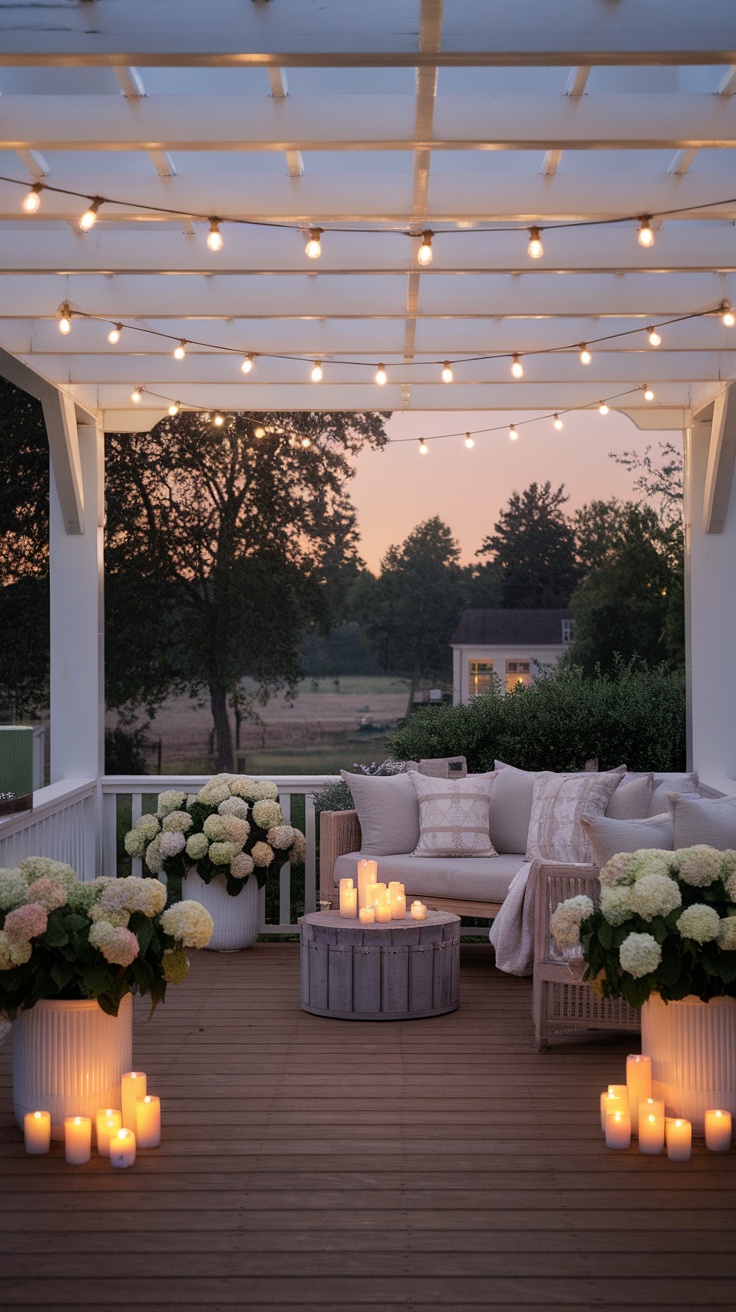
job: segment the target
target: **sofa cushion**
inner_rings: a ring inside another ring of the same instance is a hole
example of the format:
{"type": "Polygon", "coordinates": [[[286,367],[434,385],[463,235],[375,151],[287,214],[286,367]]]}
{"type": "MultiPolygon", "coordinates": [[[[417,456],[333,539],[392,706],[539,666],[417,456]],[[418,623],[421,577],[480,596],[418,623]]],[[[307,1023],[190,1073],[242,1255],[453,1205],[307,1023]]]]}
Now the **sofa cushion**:
{"type": "Polygon", "coordinates": [[[489,812],[489,834],[495,848],[499,853],[526,851],[534,785],[538,773],[520,770],[503,762],[495,761],[494,767],[498,774],[492,791],[489,812]]]}
{"type": "Polygon", "coordinates": [[[367,856],[375,857],[398,853],[410,853],[419,842],[419,807],[416,792],[408,775],[372,776],[350,773],[342,769],[341,774],[351,791],[361,828],[363,850],[367,856]]]}
{"type": "Polygon", "coordinates": [[[626,767],[622,766],[618,771],[565,774],[542,772],[534,783],[532,810],[528,833],[527,858],[567,862],[591,862],[592,850],[588,836],[580,823],[582,818],[602,815],[626,767]]]}
{"type": "Polygon", "coordinates": [[[617,786],[605,811],[606,816],[616,820],[644,819],[650,815],[650,802],[653,789],[653,774],[642,774],[632,777],[624,775],[617,786]]]}
{"type": "Polygon", "coordinates": [[[488,819],[491,791],[496,776],[494,772],[457,780],[428,778],[412,771],[409,776],[415,788],[419,805],[420,837],[412,855],[433,857],[496,856],[496,851],[489,837],[488,819]]]}
{"type": "MultiPolygon", "coordinates": [[[[412,855],[391,855],[379,860],[379,879],[383,882],[397,880],[405,885],[407,896],[443,897],[500,903],[504,900],[511,881],[525,862],[523,854],[504,854],[491,858],[466,857],[438,859],[433,857],[416,857],[412,855]]],[[[357,878],[357,863],[361,858],[373,855],[367,850],[340,856],[335,863],[334,880],[336,885],[343,876],[357,878]]]]}
{"type": "MultiPolygon", "coordinates": [[[[657,816],[667,810],[670,804],[670,793],[697,794],[698,790],[698,772],[681,772],[659,773],[655,771],[653,778],[654,786],[650,800],[648,813],[650,817],[657,816]]],[[[640,773],[636,774],[632,772],[628,778],[635,779],[645,777],[640,773]]]]}
{"type": "Polygon", "coordinates": [[[655,848],[669,851],[673,849],[673,815],[668,811],[659,816],[624,820],[617,820],[606,815],[593,818],[582,817],[581,823],[590,840],[593,861],[596,866],[603,866],[618,852],[633,852],[643,848],[655,848]]]}
{"type": "Polygon", "coordinates": [[[687,793],[683,794],[670,794],[673,813],[675,849],[705,844],[722,851],[736,848],[736,798],[727,797],[710,799],[687,793]]]}

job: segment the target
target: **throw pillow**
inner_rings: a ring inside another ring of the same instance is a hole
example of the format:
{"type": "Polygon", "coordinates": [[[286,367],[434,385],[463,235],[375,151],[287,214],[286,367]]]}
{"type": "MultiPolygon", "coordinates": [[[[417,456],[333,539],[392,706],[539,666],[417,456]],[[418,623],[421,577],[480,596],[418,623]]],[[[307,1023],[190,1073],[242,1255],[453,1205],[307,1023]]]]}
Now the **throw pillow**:
{"type": "Polygon", "coordinates": [[[669,811],[657,817],[637,818],[625,820],[611,819],[608,814],[594,818],[583,817],[580,822],[590,841],[593,863],[601,868],[618,852],[633,852],[643,848],[654,848],[668,851],[673,850],[673,819],[669,811]]]}
{"type": "Polygon", "coordinates": [[[653,787],[653,774],[642,774],[632,778],[625,774],[617,786],[605,812],[606,816],[621,821],[647,818],[650,814],[650,804],[653,787]]]}
{"type": "Polygon", "coordinates": [[[670,804],[670,795],[674,793],[681,794],[698,794],[698,773],[669,773],[659,774],[655,772],[654,777],[654,787],[649,806],[649,815],[653,816],[662,813],[670,804]]]}
{"type": "Polygon", "coordinates": [[[620,770],[602,773],[587,772],[567,775],[544,772],[537,778],[534,787],[527,847],[527,861],[537,858],[566,862],[592,862],[592,850],[590,841],[580,822],[582,818],[602,815],[626,768],[621,766],[620,770]]]}
{"type": "Polygon", "coordinates": [[[736,799],[729,797],[708,799],[689,794],[670,794],[674,824],[674,849],[706,844],[719,850],[736,849],[736,799]]]}
{"type": "Polygon", "coordinates": [[[526,852],[534,784],[538,776],[537,772],[524,771],[496,760],[493,765],[498,774],[491,795],[489,815],[489,833],[496,850],[501,853],[515,853],[522,854],[526,852]]]}
{"type": "Polygon", "coordinates": [[[419,760],[418,772],[428,777],[443,778],[463,778],[467,776],[467,765],[465,756],[458,756],[446,758],[431,758],[419,760]]]}
{"type": "Polygon", "coordinates": [[[488,819],[490,799],[496,772],[458,780],[436,780],[412,771],[409,777],[416,791],[419,809],[419,839],[412,855],[419,856],[448,857],[490,857],[498,855],[489,837],[488,819]]]}
{"type": "Polygon", "coordinates": [[[352,793],[362,832],[361,851],[376,856],[384,856],[411,853],[419,840],[419,810],[416,793],[408,773],[389,776],[365,776],[342,770],[341,774],[352,793]]]}

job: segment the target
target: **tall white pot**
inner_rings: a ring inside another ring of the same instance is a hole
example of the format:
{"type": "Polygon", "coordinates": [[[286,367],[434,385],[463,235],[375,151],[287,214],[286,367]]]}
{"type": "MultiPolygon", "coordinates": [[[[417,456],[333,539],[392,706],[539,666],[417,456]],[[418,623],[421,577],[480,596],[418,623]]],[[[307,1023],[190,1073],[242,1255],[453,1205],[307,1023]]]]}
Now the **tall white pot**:
{"type": "Polygon", "coordinates": [[[17,1018],[13,1024],[13,1087],[15,1116],[21,1126],[25,1112],[41,1109],[51,1113],[52,1139],[64,1139],[64,1117],[82,1115],[93,1118],[101,1107],[120,1107],[122,1074],[132,1068],[132,997],[128,993],[121,1002],[117,1018],[106,1015],[94,999],[73,1001],[43,1000],[17,1018]]]}
{"type": "Polygon", "coordinates": [[[656,993],[642,1007],[642,1052],[652,1058],[653,1095],[664,1100],[666,1113],[691,1120],[695,1132],[703,1135],[705,1109],[726,1108],[736,1117],[736,998],[715,998],[706,1003],[694,996],[666,1004],[656,993]]]}
{"type": "Polygon", "coordinates": [[[214,931],[208,947],[216,951],[233,951],[249,947],[257,940],[259,929],[259,903],[257,878],[253,874],[246,877],[243,888],[234,898],[227,893],[224,874],[215,876],[209,884],[205,883],[195,870],[183,877],[182,898],[198,900],[210,913],[214,922],[214,931]]]}

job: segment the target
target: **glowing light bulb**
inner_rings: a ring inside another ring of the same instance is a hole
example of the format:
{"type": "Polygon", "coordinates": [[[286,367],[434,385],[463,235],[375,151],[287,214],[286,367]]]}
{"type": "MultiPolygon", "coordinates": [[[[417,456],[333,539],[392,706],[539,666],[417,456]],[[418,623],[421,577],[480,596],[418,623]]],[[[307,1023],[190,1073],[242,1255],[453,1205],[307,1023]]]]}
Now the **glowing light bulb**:
{"type": "Polygon", "coordinates": [[[42,184],[37,182],[31,188],[24,198],[22,203],[22,207],[25,212],[29,214],[36,213],[40,207],[40,193],[42,189],[42,184]]]}
{"type": "Polygon", "coordinates": [[[529,229],[530,237],[528,252],[529,256],[534,259],[540,258],[543,254],[543,248],[540,236],[540,227],[534,226],[529,229]]]}
{"type": "Polygon", "coordinates": [[[213,424],[217,427],[221,427],[224,423],[224,418],[222,414],[218,411],[216,411],[213,418],[213,424]]]}
{"type": "Polygon", "coordinates": [[[213,217],[210,220],[209,232],[207,238],[207,244],[209,249],[214,252],[221,251],[223,244],[223,240],[219,226],[219,220],[213,217]]]}
{"type": "Polygon", "coordinates": [[[79,220],[79,227],[84,231],[89,231],[95,224],[97,219],[97,215],[102,203],[102,198],[96,197],[91,202],[89,207],[82,215],[79,220]]]}
{"type": "Polygon", "coordinates": [[[123,325],[118,323],[111,330],[107,335],[107,339],[110,344],[115,345],[120,341],[121,334],[123,325]]]}
{"type": "Polygon", "coordinates": [[[315,361],[311,373],[311,380],[316,383],[320,382],[323,378],[323,367],[319,361],[315,361]]]}
{"type": "Polygon", "coordinates": [[[312,227],[309,231],[309,239],[306,244],[305,249],[305,253],[309,259],[318,259],[321,255],[321,236],[324,229],[317,227],[312,227]]]}
{"type": "Polygon", "coordinates": [[[662,340],[661,336],[653,326],[649,326],[646,330],[647,331],[649,344],[655,347],[659,346],[662,340]]]}
{"type": "Polygon", "coordinates": [[[467,431],[464,444],[467,449],[472,449],[474,446],[474,440],[470,433],[467,431]]]}
{"type": "Polygon", "coordinates": [[[242,372],[246,374],[250,373],[253,367],[254,361],[254,354],[249,352],[245,356],[240,367],[242,372]]]}
{"type": "Polygon", "coordinates": [[[139,403],[142,398],[144,388],[140,385],[136,386],[131,394],[131,400],[135,403],[139,403]]]}
{"type": "Polygon", "coordinates": [[[609,412],[609,406],[603,401],[601,401],[598,408],[601,415],[607,415],[609,412]]]}
{"type": "Polygon", "coordinates": [[[651,217],[645,215],[641,217],[638,233],[638,242],[643,247],[652,247],[654,240],[654,236],[651,227],[651,217]]]}
{"type": "Polygon", "coordinates": [[[722,317],[722,323],[728,327],[733,327],[736,322],[736,317],[730,305],[725,303],[724,302],[722,317]]]}
{"type": "Polygon", "coordinates": [[[422,242],[417,253],[417,259],[419,263],[426,266],[431,263],[433,258],[432,243],[432,238],[433,234],[431,230],[424,230],[422,233],[422,242]]]}
{"type": "Polygon", "coordinates": [[[645,384],[644,387],[644,396],[647,401],[652,401],[654,398],[654,392],[649,386],[645,384]]]}
{"type": "Polygon", "coordinates": [[[266,433],[265,428],[259,425],[255,428],[254,432],[254,436],[258,439],[265,437],[266,433]]]}
{"type": "Polygon", "coordinates": [[[441,376],[444,383],[451,383],[454,377],[452,368],[451,367],[449,361],[445,361],[443,367],[441,376]]]}
{"type": "Polygon", "coordinates": [[[72,314],[68,302],[64,302],[60,307],[59,312],[59,330],[61,334],[68,335],[71,330],[71,322],[72,314]]]}
{"type": "Polygon", "coordinates": [[[379,363],[377,371],[374,377],[375,383],[381,386],[386,384],[388,377],[385,367],[383,363],[379,363]]]}
{"type": "Polygon", "coordinates": [[[585,343],[580,343],[580,360],[582,364],[587,365],[591,363],[592,357],[585,343]]]}
{"type": "Polygon", "coordinates": [[[511,373],[514,378],[519,379],[523,377],[524,371],[523,366],[521,363],[518,353],[514,353],[512,359],[511,373]]]}
{"type": "Polygon", "coordinates": [[[175,349],[173,353],[174,358],[178,360],[184,359],[186,355],[186,346],[187,344],[185,339],[181,339],[179,344],[175,349]]]}
{"type": "Polygon", "coordinates": [[[512,423],[510,426],[508,435],[511,440],[515,441],[518,437],[518,433],[514,424],[512,423]]]}
{"type": "Polygon", "coordinates": [[[168,413],[171,417],[175,417],[179,412],[180,408],[180,404],[178,401],[171,404],[168,409],[168,413]]]}
{"type": "Polygon", "coordinates": [[[422,455],[426,455],[429,449],[423,437],[419,442],[419,453],[422,455]]]}
{"type": "Polygon", "coordinates": [[[301,440],[301,444],[302,448],[307,449],[312,445],[311,440],[308,436],[304,436],[301,440]]]}
{"type": "Polygon", "coordinates": [[[563,427],[563,422],[560,418],[558,414],[554,414],[553,425],[556,430],[561,430],[563,427]]]}

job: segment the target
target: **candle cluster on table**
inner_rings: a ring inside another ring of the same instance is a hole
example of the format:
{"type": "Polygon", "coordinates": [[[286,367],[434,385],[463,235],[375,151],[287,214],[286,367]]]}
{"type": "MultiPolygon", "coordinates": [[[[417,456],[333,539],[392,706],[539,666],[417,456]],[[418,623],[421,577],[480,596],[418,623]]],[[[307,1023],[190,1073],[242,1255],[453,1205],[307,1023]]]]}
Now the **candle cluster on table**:
{"type": "MultiPolygon", "coordinates": [[[[134,1165],[137,1148],[158,1148],[161,1140],[161,1098],[147,1093],[147,1078],[144,1072],[127,1072],[121,1077],[121,1108],[100,1108],[94,1119],[97,1151],[100,1157],[108,1157],[112,1167],[122,1168],[134,1165]]],[[[78,1115],[64,1118],[65,1159],[71,1165],[83,1165],[90,1161],[92,1153],[92,1118],[78,1115]]],[[[24,1115],[24,1135],[26,1152],[31,1155],[49,1153],[51,1144],[51,1116],[49,1111],[40,1109],[24,1115]]]]}
{"type": "MultiPolygon", "coordinates": [[[[378,881],[378,863],[374,860],[362,859],[358,862],[357,888],[352,878],[341,878],[339,882],[339,910],[341,917],[348,919],[358,918],[361,924],[389,923],[393,920],[405,920],[407,912],[405,886],[397,880],[387,883],[378,881]]],[[[426,919],[426,906],[422,916],[415,915],[414,906],[421,907],[422,903],[413,903],[411,915],[416,919],[426,919]]]]}
{"type": "MultiPolygon", "coordinates": [[[[614,1149],[628,1149],[633,1138],[637,1139],[639,1152],[646,1155],[660,1155],[664,1150],[671,1161],[688,1161],[692,1152],[692,1125],[686,1118],[666,1116],[664,1101],[653,1096],[651,1057],[640,1054],[632,1054],[627,1057],[627,1082],[623,1085],[610,1084],[600,1095],[600,1117],[607,1147],[614,1149]]],[[[705,1111],[705,1144],[712,1152],[727,1152],[731,1147],[732,1115],[722,1108],[705,1111]]]]}

